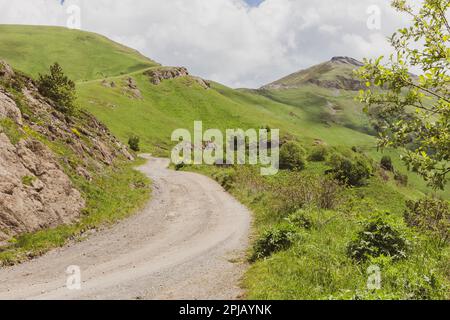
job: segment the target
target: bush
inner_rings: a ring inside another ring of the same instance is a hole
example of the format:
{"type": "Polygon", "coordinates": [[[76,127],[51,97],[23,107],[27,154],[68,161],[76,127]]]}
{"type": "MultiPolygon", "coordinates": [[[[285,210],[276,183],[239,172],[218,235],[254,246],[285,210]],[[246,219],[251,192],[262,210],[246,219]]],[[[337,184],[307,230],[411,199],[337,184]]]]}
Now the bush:
{"type": "Polygon", "coordinates": [[[73,114],[75,107],[74,103],[76,95],[75,83],[66,76],[65,75],[61,67],[58,63],[56,63],[50,67],[50,74],[44,75],[40,74],[37,82],[37,86],[40,93],[44,96],[50,99],[56,103],[56,109],[66,114],[73,114]]]}
{"type": "Polygon", "coordinates": [[[408,226],[416,228],[422,231],[429,232],[438,237],[439,241],[445,244],[450,242],[450,206],[448,201],[431,198],[426,198],[418,201],[408,201],[406,204],[407,208],[404,214],[405,220],[408,226]]]}
{"type": "Polygon", "coordinates": [[[273,228],[264,232],[255,243],[253,249],[253,254],[250,260],[254,261],[268,257],[274,253],[277,252],[288,249],[293,243],[296,233],[295,228],[287,225],[282,226],[273,228]]]}
{"type": "Polygon", "coordinates": [[[403,186],[407,186],[408,184],[408,175],[404,174],[401,173],[396,171],[394,174],[394,178],[398,183],[399,185],[403,186]]]}
{"type": "Polygon", "coordinates": [[[359,147],[355,146],[354,146],[350,149],[355,153],[362,153],[362,151],[359,147]]]}
{"type": "Polygon", "coordinates": [[[226,171],[221,171],[214,174],[213,177],[224,189],[228,191],[233,187],[234,181],[235,179],[234,174],[231,173],[226,171]]]}
{"type": "Polygon", "coordinates": [[[22,178],[22,184],[26,186],[30,186],[29,187],[33,185],[33,184],[36,179],[36,177],[32,176],[25,176],[23,177],[22,178]]]}
{"type": "Polygon", "coordinates": [[[81,136],[81,134],[78,129],[74,128],[71,129],[71,130],[73,134],[75,134],[79,139],[81,136]]]}
{"type": "Polygon", "coordinates": [[[363,229],[352,242],[350,242],[347,248],[347,252],[348,256],[357,261],[365,261],[371,258],[376,258],[382,256],[392,257],[394,260],[406,258],[406,251],[407,253],[409,243],[405,236],[392,225],[392,222],[387,221],[387,215],[381,215],[377,214],[372,218],[365,221],[363,229]]]}
{"type": "Polygon", "coordinates": [[[179,171],[185,167],[185,163],[183,162],[179,163],[175,165],[175,170],[178,171],[179,171]]]}
{"type": "Polygon", "coordinates": [[[309,161],[316,162],[321,162],[326,160],[328,154],[328,150],[326,147],[322,146],[317,146],[319,147],[315,147],[311,153],[308,158],[309,161]]]}
{"type": "Polygon", "coordinates": [[[133,136],[129,138],[128,142],[130,149],[136,152],[139,152],[140,150],[140,145],[139,147],[140,142],[140,138],[137,136],[133,136]]]}
{"type": "Polygon", "coordinates": [[[9,118],[3,118],[5,119],[0,119],[0,133],[4,133],[9,139],[12,144],[15,145],[24,137],[23,133],[19,127],[14,121],[9,118]]]}
{"type": "Polygon", "coordinates": [[[316,201],[317,207],[323,209],[334,209],[342,201],[341,192],[343,188],[341,184],[340,184],[335,180],[325,176],[320,178],[316,180],[316,188],[317,192],[316,201]]]}
{"type": "Polygon", "coordinates": [[[288,223],[298,228],[303,228],[308,230],[312,228],[313,224],[312,220],[308,215],[306,211],[302,210],[298,210],[298,211],[290,215],[286,220],[288,223]]]}
{"type": "Polygon", "coordinates": [[[329,177],[306,174],[295,172],[277,181],[271,181],[270,190],[273,195],[273,201],[279,213],[286,214],[292,213],[306,206],[315,206],[322,209],[332,209],[336,207],[341,200],[341,193],[342,189],[341,185],[329,177]]]}
{"type": "Polygon", "coordinates": [[[394,166],[393,166],[391,157],[387,156],[383,156],[380,162],[381,168],[388,171],[394,172],[394,166]]]}
{"type": "Polygon", "coordinates": [[[360,186],[364,184],[365,180],[369,178],[372,172],[372,168],[369,162],[361,156],[356,156],[351,158],[343,156],[338,154],[334,154],[331,159],[329,163],[332,168],[328,173],[332,173],[335,178],[336,179],[341,182],[347,184],[351,186],[360,186]]]}
{"type": "Polygon", "coordinates": [[[292,142],[286,142],[280,149],[280,169],[286,170],[299,171],[303,170],[306,166],[306,162],[303,155],[303,151],[296,143],[292,142]]]}

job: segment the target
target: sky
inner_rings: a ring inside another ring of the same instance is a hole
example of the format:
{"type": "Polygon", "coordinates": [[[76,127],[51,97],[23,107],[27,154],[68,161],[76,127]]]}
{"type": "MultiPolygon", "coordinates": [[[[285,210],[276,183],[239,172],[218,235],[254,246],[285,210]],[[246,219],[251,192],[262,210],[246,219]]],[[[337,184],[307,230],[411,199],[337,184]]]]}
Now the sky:
{"type": "Polygon", "coordinates": [[[322,0],[318,1],[302,0],[64,0],[0,0],[0,24],[23,24],[69,26],[99,33],[138,50],[163,65],[187,67],[191,73],[233,87],[256,88],[289,74],[330,59],[334,56],[349,56],[358,59],[388,54],[392,51],[386,39],[398,28],[406,24],[407,20],[392,9],[387,0],[322,0]]]}

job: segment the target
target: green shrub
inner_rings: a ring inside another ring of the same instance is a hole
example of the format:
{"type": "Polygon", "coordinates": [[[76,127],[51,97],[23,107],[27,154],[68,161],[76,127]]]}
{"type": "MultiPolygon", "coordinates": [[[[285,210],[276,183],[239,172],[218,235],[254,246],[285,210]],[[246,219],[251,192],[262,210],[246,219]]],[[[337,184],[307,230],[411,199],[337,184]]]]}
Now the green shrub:
{"type": "Polygon", "coordinates": [[[380,162],[381,168],[388,171],[394,172],[394,168],[391,157],[387,156],[383,156],[380,162]]]}
{"type": "Polygon", "coordinates": [[[308,158],[309,161],[316,162],[321,162],[326,160],[328,154],[328,150],[326,147],[322,146],[319,146],[314,148],[308,158]]]}
{"type": "Polygon", "coordinates": [[[286,142],[280,149],[280,169],[285,170],[300,171],[306,168],[306,162],[303,155],[303,151],[296,143],[292,142],[286,142]]]}
{"type": "Polygon", "coordinates": [[[136,152],[139,152],[140,150],[140,145],[139,147],[140,142],[140,138],[137,136],[133,136],[129,138],[128,142],[130,149],[136,152]]]}
{"type": "Polygon", "coordinates": [[[407,208],[404,214],[405,221],[409,226],[425,232],[430,232],[436,236],[443,243],[449,243],[450,239],[450,206],[448,201],[431,198],[427,198],[417,201],[408,201],[406,204],[407,208]]]}
{"type": "Polygon", "coordinates": [[[213,177],[225,190],[229,191],[233,186],[235,178],[233,174],[231,172],[227,171],[219,171],[213,175],[213,177]]]}
{"type": "Polygon", "coordinates": [[[334,154],[331,158],[329,164],[332,168],[328,173],[332,173],[335,179],[343,183],[347,184],[351,186],[359,186],[363,185],[370,176],[372,172],[372,168],[370,164],[367,159],[362,156],[346,157],[342,155],[338,154],[334,154]]]}
{"type": "Polygon", "coordinates": [[[5,119],[0,119],[0,133],[5,133],[5,134],[9,139],[12,144],[15,145],[22,139],[24,135],[20,130],[17,124],[12,120],[8,118],[3,118],[5,119]]]}
{"type": "Polygon", "coordinates": [[[253,254],[251,258],[252,261],[263,259],[268,257],[274,253],[284,250],[288,249],[293,243],[296,233],[295,228],[291,226],[287,225],[283,225],[278,227],[274,227],[264,232],[258,239],[255,243],[253,249],[253,254]]]}
{"type": "Polygon", "coordinates": [[[403,186],[407,186],[408,184],[408,175],[400,173],[400,172],[395,171],[394,175],[394,179],[397,181],[399,185],[403,186]]]}
{"type": "Polygon", "coordinates": [[[50,74],[44,75],[40,74],[37,82],[37,86],[40,93],[44,96],[50,99],[56,103],[56,109],[66,114],[71,114],[74,112],[75,108],[74,102],[76,97],[75,83],[66,76],[63,71],[61,67],[58,63],[56,63],[50,67],[50,74]]]}
{"type": "Polygon", "coordinates": [[[342,186],[336,181],[327,176],[320,176],[313,174],[308,174],[300,172],[293,172],[279,180],[271,181],[269,188],[273,197],[274,208],[281,214],[290,214],[298,210],[307,206],[315,206],[322,209],[334,209],[342,200],[341,196],[342,186]]]}
{"type": "Polygon", "coordinates": [[[359,147],[355,146],[354,146],[350,149],[355,153],[361,153],[362,151],[359,147]]]}
{"type": "Polygon", "coordinates": [[[404,270],[399,270],[397,271],[395,267],[391,267],[393,271],[391,272],[398,277],[391,282],[395,283],[397,288],[402,288],[405,294],[400,298],[404,300],[448,300],[448,287],[446,287],[445,282],[440,279],[435,272],[431,271],[425,273],[422,271],[410,271],[409,273],[405,274],[404,270]]]}
{"type": "Polygon", "coordinates": [[[73,134],[75,134],[79,139],[81,136],[81,134],[77,128],[72,128],[71,130],[73,134]]]}
{"type": "Polygon", "coordinates": [[[357,261],[365,261],[371,258],[385,256],[393,258],[394,260],[406,258],[406,254],[408,249],[409,243],[405,236],[388,220],[388,214],[382,215],[378,214],[373,217],[363,222],[363,230],[359,232],[356,238],[350,242],[347,248],[347,252],[348,256],[357,261]]]}
{"type": "Polygon", "coordinates": [[[185,167],[185,163],[183,162],[179,163],[175,165],[175,170],[178,171],[179,171],[185,167]]]}
{"type": "Polygon", "coordinates": [[[33,183],[36,179],[36,177],[32,176],[25,176],[23,177],[22,178],[22,184],[26,186],[32,186],[33,183]]]}
{"type": "Polygon", "coordinates": [[[301,228],[307,229],[311,229],[313,225],[312,219],[308,216],[308,213],[304,210],[299,210],[289,216],[286,220],[288,223],[296,227],[301,228]]]}
{"type": "Polygon", "coordinates": [[[435,270],[435,266],[431,263],[423,262],[423,258],[419,258],[419,262],[415,257],[400,261],[396,261],[389,257],[381,256],[377,258],[371,258],[366,264],[363,269],[369,266],[375,266],[379,267],[381,279],[381,288],[377,290],[366,288],[361,288],[354,290],[346,290],[339,294],[331,296],[333,300],[448,300],[448,286],[444,277],[435,270]]]}

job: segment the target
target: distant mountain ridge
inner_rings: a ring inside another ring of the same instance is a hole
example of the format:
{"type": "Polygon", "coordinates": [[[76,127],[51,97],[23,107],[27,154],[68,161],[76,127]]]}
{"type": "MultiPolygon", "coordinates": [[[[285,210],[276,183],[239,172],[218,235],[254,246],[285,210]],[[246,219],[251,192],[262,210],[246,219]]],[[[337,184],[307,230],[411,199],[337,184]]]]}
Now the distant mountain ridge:
{"type": "Polygon", "coordinates": [[[264,86],[261,89],[273,90],[294,89],[307,85],[315,85],[323,88],[344,90],[357,91],[363,88],[363,85],[360,80],[355,78],[354,71],[364,65],[363,63],[351,57],[339,56],[335,56],[331,60],[297,72],[264,86]]]}

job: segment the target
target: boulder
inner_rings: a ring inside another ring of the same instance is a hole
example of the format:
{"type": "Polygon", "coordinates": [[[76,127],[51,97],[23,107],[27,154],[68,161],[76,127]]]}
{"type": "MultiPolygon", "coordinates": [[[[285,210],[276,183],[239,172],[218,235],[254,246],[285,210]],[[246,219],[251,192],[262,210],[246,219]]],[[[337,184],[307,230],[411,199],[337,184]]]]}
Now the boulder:
{"type": "Polygon", "coordinates": [[[13,120],[16,124],[21,125],[23,124],[22,115],[21,111],[19,109],[14,101],[9,95],[0,88],[0,120],[6,118],[13,120]]]}

